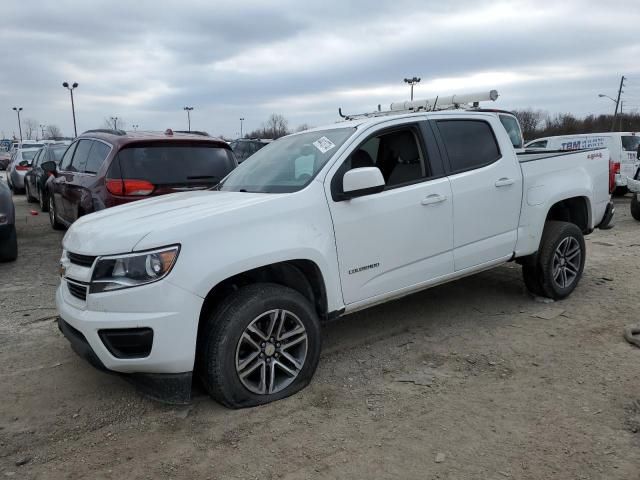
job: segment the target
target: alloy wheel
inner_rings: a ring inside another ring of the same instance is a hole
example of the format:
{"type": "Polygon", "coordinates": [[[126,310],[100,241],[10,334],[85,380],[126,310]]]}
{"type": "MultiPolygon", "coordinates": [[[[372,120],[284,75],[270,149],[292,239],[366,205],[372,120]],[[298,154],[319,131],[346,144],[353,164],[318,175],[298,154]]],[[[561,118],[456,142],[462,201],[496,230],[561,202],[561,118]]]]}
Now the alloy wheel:
{"type": "Polygon", "coordinates": [[[286,388],[294,382],[305,364],[308,348],[308,338],[306,329],[300,318],[290,311],[282,309],[276,309],[265,312],[257,317],[247,326],[239,340],[236,349],[235,362],[237,375],[244,387],[253,393],[263,395],[276,393],[286,388]]]}
{"type": "Polygon", "coordinates": [[[579,242],[574,237],[570,236],[563,239],[555,250],[553,258],[553,267],[552,271],[554,283],[559,287],[564,289],[572,285],[576,280],[579,274],[582,260],[582,252],[579,242]]]}

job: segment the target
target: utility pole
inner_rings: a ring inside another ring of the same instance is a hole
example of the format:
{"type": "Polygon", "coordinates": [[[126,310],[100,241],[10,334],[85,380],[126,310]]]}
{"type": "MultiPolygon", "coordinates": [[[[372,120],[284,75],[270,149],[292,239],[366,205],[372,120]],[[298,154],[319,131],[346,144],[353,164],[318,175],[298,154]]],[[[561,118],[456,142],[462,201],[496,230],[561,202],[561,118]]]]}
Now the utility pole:
{"type": "Polygon", "coordinates": [[[243,121],[246,120],[242,117],[238,120],[240,120],[240,138],[242,138],[243,134],[243,121]]]}
{"type": "Polygon", "coordinates": [[[188,129],[189,133],[191,131],[190,122],[190,112],[195,108],[191,106],[186,106],[185,105],[184,110],[187,111],[188,119],[188,129]]]}
{"type": "Polygon", "coordinates": [[[42,133],[42,135],[41,139],[44,139],[45,133],[44,134],[45,125],[41,124],[39,125],[42,133]]]}
{"type": "Polygon", "coordinates": [[[617,97],[613,120],[612,123],[611,131],[615,130],[616,119],[618,114],[618,108],[620,104],[620,99],[623,92],[623,90],[622,90],[624,86],[625,76],[622,76],[621,79],[617,97]]]}
{"type": "Polygon", "coordinates": [[[117,130],[117,123],[118,117],[111,117],[112,122],[113,120],[114,126],[114,130],[117,130]]]}
{"type": "Polygon", "coordinates": [[[20,116],[20,111],[24,110],[23,109],[22,107],[13,107],[13,110],[17,112],[19,129],[20,135],[20,141],[21,143],[23,139],[22,134],[20,116]]]}

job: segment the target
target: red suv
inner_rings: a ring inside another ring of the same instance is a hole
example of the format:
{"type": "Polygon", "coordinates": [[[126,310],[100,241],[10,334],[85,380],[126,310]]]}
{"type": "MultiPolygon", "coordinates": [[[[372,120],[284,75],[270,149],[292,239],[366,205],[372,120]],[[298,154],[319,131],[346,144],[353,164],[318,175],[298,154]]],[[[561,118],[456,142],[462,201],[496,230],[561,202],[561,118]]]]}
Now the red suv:
{"type": "Polygon", "coordinates": [[[168,130],[164,133],[138,132],[126,132],[119,130],[90,130],[77,137],[64,154],[58,166],[53,162],[42,163],[42,169],[51,173],[46,185],[50,219],[53,229],[60,229],[67,226],[83,215],[117,205],[158,195],[213,187],[238,165],[228,144],[221,140],[201,135],[177,133],[168,130]]]}

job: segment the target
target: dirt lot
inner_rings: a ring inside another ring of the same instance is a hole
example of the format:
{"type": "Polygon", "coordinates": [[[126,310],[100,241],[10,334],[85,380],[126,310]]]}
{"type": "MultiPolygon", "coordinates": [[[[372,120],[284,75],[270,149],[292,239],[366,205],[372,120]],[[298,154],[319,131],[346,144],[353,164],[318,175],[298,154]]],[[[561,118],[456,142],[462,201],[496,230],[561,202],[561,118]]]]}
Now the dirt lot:
{"type": "Polygon", "coordinates": [[[23,195],[17,197],[20,251],[18,262],[0,265],[0,476],[30,479],[86,478],[139,479],[173,478],[248,479],[349,478],[434,479],[640,479],[640,350],[627,344],[622,337],[622,326],[639,321],[640,263],[640,225],[629,216],[628,199],[618,199],[617,228],[589,236],[586,272],[576,292],[568,300],[549,304],[536,301],[525,292],[517,264],[509,265],[341,319],[326,326],[322,359],[312,386],[292,398],[252,410],[233,411],[221,408],[196,387],[191,407],[168,407],[143,398],[121,378],[100,373],[77,357],[54,325],[54,294],[62,233],[51,231],[45,215],[31,216],[23,195]]]}

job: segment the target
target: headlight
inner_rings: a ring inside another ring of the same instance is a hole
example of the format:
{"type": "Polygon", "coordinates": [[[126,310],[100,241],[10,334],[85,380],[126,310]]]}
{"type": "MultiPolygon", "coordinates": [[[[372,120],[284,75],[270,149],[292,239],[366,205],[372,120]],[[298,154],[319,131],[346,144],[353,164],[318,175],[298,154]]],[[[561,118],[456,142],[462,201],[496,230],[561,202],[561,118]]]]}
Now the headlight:
{"type": "Polygon", "coordinates": [[[157,281],[165,277],[171,270],[177,258],[179,251],[178,245],[160,249],[137,253],[99,257],[94,269],[90,287],[90,293],[94,293],[110,291],[147,284],[157,281]]]}

